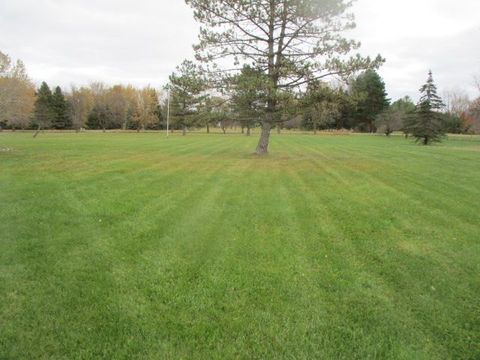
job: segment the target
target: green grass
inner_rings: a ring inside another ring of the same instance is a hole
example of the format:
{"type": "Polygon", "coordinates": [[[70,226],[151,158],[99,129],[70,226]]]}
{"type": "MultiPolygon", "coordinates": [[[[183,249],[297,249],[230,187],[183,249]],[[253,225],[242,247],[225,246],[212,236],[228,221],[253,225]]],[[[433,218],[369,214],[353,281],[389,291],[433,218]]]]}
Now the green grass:
{"type": "Polygon", "coordinates": [[[151,359],[179,358],[198,359],[256,358],[363,359],[480,359],[480,138],[453,139],[436,146],[422,147],[400,137],[273,135],[270,155],[259,159],[251,155],[257,139],[234,135],[198,135],[165,137],[161,134],[42,134],[35,140],[28,134],[0,133],[0,359],[151,359]]]}

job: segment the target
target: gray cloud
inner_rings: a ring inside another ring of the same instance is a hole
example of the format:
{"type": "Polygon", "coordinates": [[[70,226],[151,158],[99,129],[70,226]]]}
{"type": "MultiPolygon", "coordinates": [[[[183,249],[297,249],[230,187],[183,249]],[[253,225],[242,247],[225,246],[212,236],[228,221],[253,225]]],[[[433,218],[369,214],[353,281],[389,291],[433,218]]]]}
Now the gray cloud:
{"type": "MultiPolygon", "coordinates": [[[[0,50],[24,61],[31,76],[36,82],[46,81],[53,85],[87,84],[92,81],[160,86],[167,80],[168,76],[183,59],[193,57],[192,44],[196,41],[198,28],[193,19],[191,10],[180,0],[72,0],[1,0],[0,5],[0,50]]],[[[463,88],[472,96],[477,96],[472,84],[473,74],[480,73],[480,49],[476,45],[480,37],[480,24],[478,17],[480,2],[469,0],[402,0],[359,0],[353,8],[359,27],[350,34],[363,42],[362,53],[372,55],[381,54],[388,59],[380,72],[385,79],[390,96],[395,99],[405,95],[417,98],[417,90],[426,78],[428,69],[432,69],[440,89],[463,88]]]]}

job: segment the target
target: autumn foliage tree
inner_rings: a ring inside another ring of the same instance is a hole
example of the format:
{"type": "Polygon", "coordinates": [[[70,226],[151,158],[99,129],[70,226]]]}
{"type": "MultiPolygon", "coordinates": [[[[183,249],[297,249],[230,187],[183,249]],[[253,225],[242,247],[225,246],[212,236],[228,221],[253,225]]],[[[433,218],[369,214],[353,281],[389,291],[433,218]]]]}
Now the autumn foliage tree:
{"type": "Polygon", "coordinates": [[[151,87],[148,86],[138,90],[136,94],[136,113],[134,118],[136,123],[137,131],[141,130],[145,130],[146,127],[153,124],[158,118],[156,112],[158,105],[158,99],[157,92],[151,87]]]}
{"type": "Polygon", "coordinates": [[[70,92],[67,96],[67,100],[69,104],[69,112],[73,128],[77,131],[83,128],[86,124],[90,113],[93,107],[93,101],[94,101],[92,93],[90,89],[86,87],[76,88],[78,87],[73,86],[70,92]]]}
{"type": "Polygon", "coordinates": [[[20,59],[13,63],[10,57],[0,51],[0,130],[4,126],[8,126],[12,128],[26,128],[30,123],[35,101],[35,88],[28,76],[23,62],[20,59]]]}
{"type": "Polygon", "coordinates": [[[333,75],[346,76],[360,70],[376,67],[383,61],[379,56],[374,60],[357,55],[348,57],[351,52],[359,48],[360,43],[345,38],[341,33],[355,27],[353,15],[347,12],[353,2],[345,0],[320,1],[316,0],[259,0],[255,1],[235,0],[185,0],[193,8],[195,19],[201,23],[199,43],[195,46],[198,60],[210,63],[224,58],[231,59],[234,64],[249,64],[263,72],[268,78],[268,95],[265,115],[260,120],[262,128],[261,134],[256,150],[256,154],[265,154],[268,150],[270,131],[275,122],[279,104],[278,95],[281,90],[297,88],[313,80],[317,80],[333,75]]]}

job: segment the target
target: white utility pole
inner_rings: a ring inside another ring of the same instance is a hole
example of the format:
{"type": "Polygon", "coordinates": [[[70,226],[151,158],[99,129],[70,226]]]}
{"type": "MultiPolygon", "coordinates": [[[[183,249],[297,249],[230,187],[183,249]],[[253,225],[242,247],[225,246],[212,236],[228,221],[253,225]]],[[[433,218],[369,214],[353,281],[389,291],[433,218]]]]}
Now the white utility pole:
{"type": "Polygon", "coordinates": [[[167,91],[167,139],[169,135],[169,127],[170,109],[170,84],[168,84],[167,91]]]}

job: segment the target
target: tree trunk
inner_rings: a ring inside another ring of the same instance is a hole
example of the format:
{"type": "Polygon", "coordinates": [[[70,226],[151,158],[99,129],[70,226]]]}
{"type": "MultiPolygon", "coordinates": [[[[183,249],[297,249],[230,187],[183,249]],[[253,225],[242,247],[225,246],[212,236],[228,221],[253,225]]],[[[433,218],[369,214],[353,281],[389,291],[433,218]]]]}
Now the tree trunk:
{"type": "Polygon", "coordinates": [[[313,123],[313,127],[314,135],[318,134],[317,133],[317,122],[314,118],[313,123]]]}
{"type": "Polygon", "coordinates": [[[277,134],[281,134],[281,130],[280,125],[275,126],[277,127],[277,134]]]}
{"type": "Polygon", "coordinates": [[[104,133],[106,132],[106,128],[104,126],[102,129],[103,134],[104,133]]]}
{"type": "Polygon", "coordinates": [[[256,154],[259,155],[264,155],[268,153],[268,149],[270,133],[271,129],[271,123],[268,121],[263,121],[262,124],[262,128],[260,137],[256,150],[256,154]]]}
{"type": "Polygon", "coordinates": [[[250,125],[247,125],[247,131],[246,136],[250,136],[251,134],[251,132],[250,125]]]}
{"type": "MultiPolygon", "coordinates": [[[[241,129],[241,134],[244,134],[245,132],[244,130],[244,126],[242,126],[241,129]]],[[[1,131],[1,130],[0,129],[0,131],[1,131]]]]}
{"type": "Polygon", "coordinates": [[[40,132],[41,130],[41,125],[38,125],[38,127],[36,131],[33,136],[33,138],[36,138],[40,132]]]}
{"type": "Polygon", "coordinates": [[[428,145],[428,136],[424,136],[423,145],[428,145]]]}
{"type": "Polygon", "coordinates": [[[184,136],[186,136],[186,130],[187,128],[185,124],[183,125],[182,134],[184,136]]]}
{"type": "Polygon", "coordinates": [[[206,124],[207,132],[208,135],[210,133],[210,129],[208,121],[206,124]]]}

